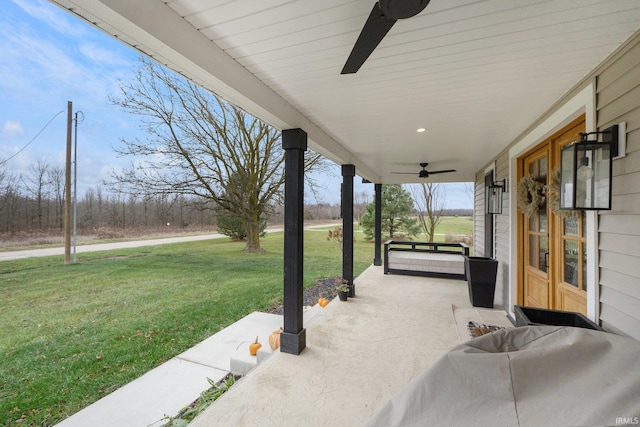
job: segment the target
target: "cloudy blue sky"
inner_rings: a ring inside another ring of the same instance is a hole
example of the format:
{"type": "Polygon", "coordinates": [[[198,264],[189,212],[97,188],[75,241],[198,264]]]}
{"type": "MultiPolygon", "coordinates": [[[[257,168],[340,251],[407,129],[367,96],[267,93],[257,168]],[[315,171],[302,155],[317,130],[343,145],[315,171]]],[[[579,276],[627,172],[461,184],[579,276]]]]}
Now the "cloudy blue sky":
{"type": "Polygon", "coordinates": [[[7,159],[29,143],[54,116],[53,121],[27,148],[6,163],[9,170],[25,170],[40,160],[52,166],[63,166],[65,158],[67,101],[72,101],[74,112],[80,110],[86,118],[78,127],[78,182],[80,188],[92,187],[106,177],[109,169],[117,162],[122,163],[122,159],[116,159],[112,148],[121,138],[135,135],[138,131],[130,117],[108,103],[108,96],[116,93],[119,79],[129,79],[137,61],[137,54],[121,44],[47,2],[38,0],[3,1],[3,11],[0,18],[0,89],[2,102],[0,106],[0,158],[7,159]]]}
{"type": "MultiPolygon", "coordinates": [[[[65,159],[67,102],[72,101],[74,111],[82,111],[84,118],[78,129],[78,188],[80,194],[107,179],[112,168],[129,164],[131,159],[118,158],[113,151],[122,138],[129,139],[138,136],[143,138],[132,117],[109,103],[109,96],[118,95],[118,81],[131,79],[137,65],[139,53],[44,0],[4,0],[0,18],[0,157],[0,161],[8,160],[5,167],[10,171],[26,171],[40,160],[55,168],[64,166],[65,159]]],[[[468,188],[463,184],[446,184],[447,208],[471,208],[473,203],[468,188]]],[[[339,203],[339,167],[334,176],[325,181],[326,190],[319,193],[323,202],[339,203]]],[[[373,193],[373,186],[362,184],[357,179],[355,191],[373,193]]]]}

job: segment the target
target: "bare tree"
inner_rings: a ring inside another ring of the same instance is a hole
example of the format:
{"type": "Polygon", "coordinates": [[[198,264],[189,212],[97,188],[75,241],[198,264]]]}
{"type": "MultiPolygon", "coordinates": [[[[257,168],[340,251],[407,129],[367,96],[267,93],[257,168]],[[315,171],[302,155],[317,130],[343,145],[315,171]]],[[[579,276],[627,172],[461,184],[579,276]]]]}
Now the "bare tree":
{"type": "Polygon", "coordinates": [[[65,169],[62,167],[55,167],[47,171],[47,180],[52,189],[54,197],[54,202],[55,206],[54,211],[55,218],[54,219],[54,223],[56,227],[62,230],[64,226],[64,210],[65,188],[65,169]]]}
{"type": "Polygon", "coordinates": [[[465,192],[466,192],[468,197],[472,200],[473,200],[475,195],[475,191],[474,187],[475,183],[473,182],[465,182],[464,185],[465,192]]]}
{"type": "Polygon", "coordinates": [[[31,196],[35,201],[35,214],[36,226],[40,231],[43,227],[43,220],[46,201],[48,197],[48,185],[47,174],[49,169],[49,165],[39,160],[38,162],[29,168],[29,173],[26,178],[27,182],[27,189],[31,196]]]}
{"type": "Polygon", "coordinates": [[[366,191],[361,191],[354,194],[354,218],[359,224],[362,216],[366,213],[366,207],[370,202],[371,199],[369,193],[366,191]]]}
{"type": "Polygon", "coordinates": [[[446,195],[444,187],[436,183],[424,182],[411,187],[412,194],[417,210],[417,214],[420,225],[427,238],[430,242],[434,241],[435,233],[435,229],[442,219],[443,205],[446,195]]]}
{"type": "MultiPolygon", "coordinates": [[[[129,83],[121,83],[121,96],[111,101],[138,118],[150,137],[145,141],[123,141],[124,146],[118,154],[136,156],[136,163],[126,170],[112,173],[119,190],[132,194],[180,194],[196,196],[213,202],[241,219],[247,230],[246,251],[253,252],[260,251],[259,228],[261,217],[267,214],[271,201],[279,199],[284,181],[284,155],[280,140],[280,132],[192,83],[147,60],[143,59],[135,79],[129,83]]],[[[323,163],[319,154],[311,153],[306,162],[306,171],[323,163]]]]}
{"type": "Polygon", "coordinates": [[[11,176],[7,170],[2,160],[0,160],[0,213],[4,210],[7,204],[8,200],[8,195],[10,190],[13,186],[13,180],[11,176]]]}
{"type": "Polygon", "coordinates": [[[17,228],[16,207],[16,201],[18,194],[18,178],[7,170],[3,162],[0,161],[0,218],[2,218],[3,225],[1,224],[3,231],[12,231],[17,228]]]}

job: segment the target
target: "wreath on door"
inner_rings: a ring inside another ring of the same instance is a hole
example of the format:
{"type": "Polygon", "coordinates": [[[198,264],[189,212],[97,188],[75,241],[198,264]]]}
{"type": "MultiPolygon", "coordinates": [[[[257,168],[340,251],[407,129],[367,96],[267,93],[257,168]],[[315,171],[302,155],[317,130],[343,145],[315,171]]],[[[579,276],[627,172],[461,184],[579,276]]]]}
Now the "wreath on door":
{"type": "Polygon", "coordinates": [[[518,206],[524,215],[530,218],[539,211],[545,202],[544,190],[545,186],[541,181],[539,177],[535,177],[531,173],[522,177],[517,186],[517,202],[518,206]]]}
{"type": "Polygon", "coordinates": [[[552,213],[561,218],[567,218],[578,215],[578,211],[574,210],[560,209],[560,168],[555,168],[552,172],[549,186],[548,190],[549,206],[552,213]]]}

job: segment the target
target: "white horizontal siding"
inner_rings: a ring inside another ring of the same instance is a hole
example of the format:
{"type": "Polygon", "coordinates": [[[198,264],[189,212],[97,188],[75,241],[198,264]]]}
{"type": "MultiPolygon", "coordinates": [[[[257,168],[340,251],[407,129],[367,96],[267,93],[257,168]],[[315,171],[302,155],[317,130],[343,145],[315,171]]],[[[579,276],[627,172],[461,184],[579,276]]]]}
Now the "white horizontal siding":
{"type": "Polygon", "coordinates": [[[607,330],[623,333],[640,341],[640,335],[638,332],[640,329],[640,321],[634,316],[627,315],[620,311],[615,307],[611,306],[605,302],[601,302],[601,314],[602,326],[607,330]]]}
{"type": "Polygon", "coordinates": [[[612,211],[600,211],[599,220],[600,317],[604,327],[640,339],[640,125],[640,36],[636,36],[635,43],[608,64],[597,77],[597,125],[599,130],[624,121],[627,125],[627,156],[614,161],[613,170],[612,211]]]}
{"type": "Polygon", "coordinates": [[[624,215],[619,214],[615,215],[601,215],[599,219],[599,229],[600,233],[615,234],[628,234],[638,236],[640,236],[640,223],[636,215],[624,215]]]}
{"type": "MultiPolygon", "coordinates": [[[[606,250],[600,250],[600,269],[610,269],[617,272],[635,277],[640,278],[640,261],[635,253],[639,252],[635,249],[633,254],[622,254],[606,250]]],[[[638,286],[640,286],[640,280],[638,282],[638,286]]],[[[640,306],[638,312],[640,316],[640,306]]]]}
{"type": "Polygon", "coordinates": [[[476,176],[475,188],[474,211],[474,256],[484,256],[484,242],[485,226],[484,203],[485,199],[484,182],[484,177],[481,173],[476,176]]]}
{"type": "Polygon", "coordinates": [[[607,269],[603,269],[600,279],[601,285],[611,289],[613,289],[625,295],[629,295],[633,298],[640,300],[640,287],[637,282],[637,278],[617,271],[607,269]]]}
{"type": "Polygon", "coordinates": [[[637,252],[640,247],[640,236],[627,234],[620,234],[602,233],[600,235],[599,250],[620,254],[632,254],[637,252]]]}
{"type": "MultiPolygon", "coordinates": [[[[495,256],[498,261],[498,273],[496,283],[496,304],[506,307],[509,303],[509,272],[510,266],[509,262],[510,258],[509,249],[509,194],[504,192],[503,197],[502,215],[495,215],[494,241],[495,247],[495,256]]],[[[497,158],[494,181],[501,181],[509,178],[509,158],[507,152],[497,158]]]]}
{"type": "MultiPolygon", "coordinates": [[[[637,316],[637,307],[640,303],[640,299],[631,297],[627,294],[616,290],[612,288],[604,287],[601,294],[601,303],[615,308],[622,313],[627,316],[633,317],[637,316]]],[[[640,329],[636,335],[640,338],[640,329]]]]}

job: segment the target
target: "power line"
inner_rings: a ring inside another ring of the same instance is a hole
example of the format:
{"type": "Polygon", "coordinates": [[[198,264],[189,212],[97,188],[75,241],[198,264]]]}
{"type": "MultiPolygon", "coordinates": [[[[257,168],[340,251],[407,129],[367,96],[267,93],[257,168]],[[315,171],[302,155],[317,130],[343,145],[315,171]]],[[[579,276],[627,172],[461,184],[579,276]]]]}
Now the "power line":
{"type": "Polygon", "coordinates": [[[8,162],[10,160],[18,155],[23,151],[33,142],[37,139],[37,138],[49,125],[57,116],[64,112],[64,110],[61,110],[53,116],[37,134],[23,147],[17,152],[13,155],[3,161],[0,162],[0,166],[2,166],[8,162]]]}

